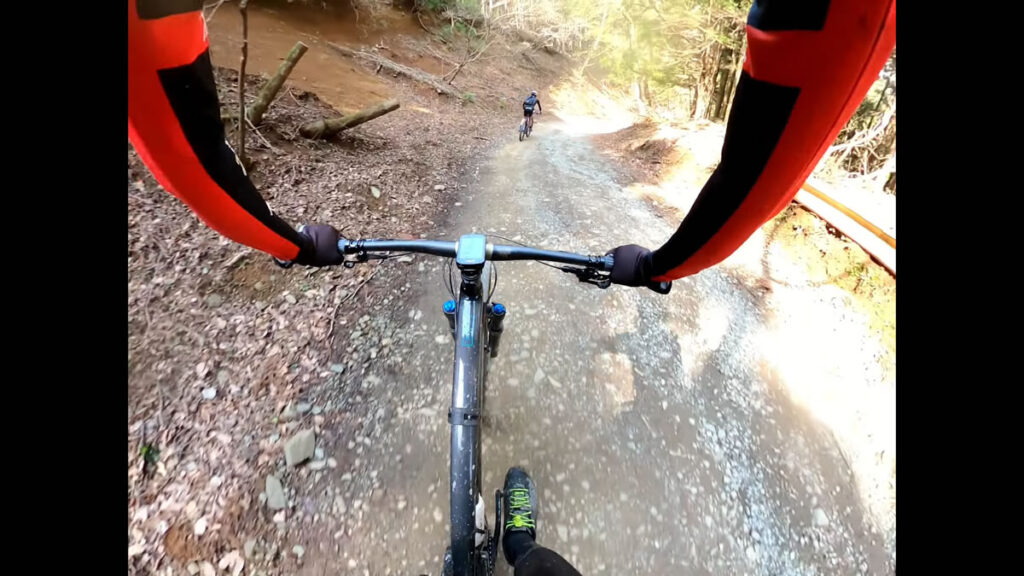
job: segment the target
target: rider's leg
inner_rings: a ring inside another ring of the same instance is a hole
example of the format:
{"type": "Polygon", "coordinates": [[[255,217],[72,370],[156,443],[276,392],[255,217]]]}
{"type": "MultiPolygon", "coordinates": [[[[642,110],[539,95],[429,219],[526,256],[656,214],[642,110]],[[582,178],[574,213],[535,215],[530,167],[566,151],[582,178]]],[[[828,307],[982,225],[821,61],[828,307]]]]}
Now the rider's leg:
{"type": "Polygon", "coordinates": [[[516,561],[514,572],[514,576],[583,576],[573,566],[556,552],[538,545],[534,544],[533,548],[516,561]]]}
{"type": "Polygon", "coordinates": [[[506,559],[510,565],[514,566],[515,576],[582,576],[579,572],[561,556],[553,551],[536,544],[535,520],[536,516],[536,493],[531,479],[523,469],[513,467],[509,469],[506,475],[504,490],[504,501],[505,529],[502,545],[506,559]]]}

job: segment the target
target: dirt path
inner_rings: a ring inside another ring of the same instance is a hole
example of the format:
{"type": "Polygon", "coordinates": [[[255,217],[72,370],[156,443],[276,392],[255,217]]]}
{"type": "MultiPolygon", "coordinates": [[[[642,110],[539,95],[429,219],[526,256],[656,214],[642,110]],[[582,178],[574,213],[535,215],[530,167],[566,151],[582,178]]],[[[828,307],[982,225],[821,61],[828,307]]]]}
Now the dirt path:
{"type": "MultiPolygon", "coordinates": [[[[895,573],[895,519],[878,507],[878,471],[864,466],[852,433],[887,435],[888,407],[896,405],[868,330],[835,295],[774,286],[767,292],[725,265],[678,282],[669,296],[615,287],[604,292],[537,263],[501,264],[495,298],[510,309],[500,355],[491,365],[484,429],[485,494],[500,486],[506,467],[521,464],[532,473],[540,491],[540,542],[560,551],[585,574],[891,574],[895,573]],[[856,416],[873,408],[883,413],[880,424],[856,416]],[[798,385],[816,382],[813,393],[798,385]],[[811,340],[820,348],[799,348],[811,340]]],[[[417,256],[410,264],[389,264],[372,283],[391,283],[395,293],[353,326],[342,327],[334,355],[353,359],[355,366],[311,401],[334,412],[324,451],[338,466],[308,473],[309,485],[296,498],[307,511],[287,535],[305,548],[299,573],[403,574],[436,572],[447,540],[448,427],[445,416],[450,399],[451,343],[439,306],[445,298],[441,260],[417,256]],[[390,350],[386,361],[375,361],[380,350],[390,350]]],[[[497,234],[535,245],[586,252],[630,242],[658,245],[672,230],[643,200],[619,186],[605,162],[584,139],[546,114],[527,143],[513,141],[513,126],[490,160],[465,172],[463,197],[436,235],[449,238],[471,231],[497,234]]]]}

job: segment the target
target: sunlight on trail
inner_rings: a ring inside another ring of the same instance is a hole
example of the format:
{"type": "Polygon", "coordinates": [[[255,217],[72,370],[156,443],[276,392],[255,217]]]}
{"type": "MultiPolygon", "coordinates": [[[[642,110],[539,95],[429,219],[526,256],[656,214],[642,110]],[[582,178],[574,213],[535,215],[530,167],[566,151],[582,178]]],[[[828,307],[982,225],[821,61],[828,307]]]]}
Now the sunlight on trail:
{"type": "Polygon", "coordinates": [[[576,115],[559,110],[558,115],[564,122],[563,130],[568,134],[572,136],[580,136],[596,134],[606,134],[615,132],[631,125],[632,120],[625,117],[618,119],[607,118],[601,119],[588,116],[576,115]]]}
{"type": "Polygon", "coordinates": [[[632,125],[638,118],[621,102],[610,95],[597,90],[592,85],[574,79],[570,79],[550,89],[550,95],[558,115],[565,123],[564,130],[569,134],[575,136],[612,133],[632,125]]]}
{"type": "Polygon", "coordinates": [[[778,311],[769,329],[759,335],[757,347],[762,357],[778,376],[777,381],[790,398],[831,430],[855,477],[862,502],[880,534],[895,534],[896,393],[894,381],[886,381],[877,361],[880,347],[860,335],[868,330],[865,320],[837,303],[844,299],[843,291],[830,285],[814,289],[820,296],[808,298],[807,290],[776,288],[772,296],[774,308],[778,311]]]}

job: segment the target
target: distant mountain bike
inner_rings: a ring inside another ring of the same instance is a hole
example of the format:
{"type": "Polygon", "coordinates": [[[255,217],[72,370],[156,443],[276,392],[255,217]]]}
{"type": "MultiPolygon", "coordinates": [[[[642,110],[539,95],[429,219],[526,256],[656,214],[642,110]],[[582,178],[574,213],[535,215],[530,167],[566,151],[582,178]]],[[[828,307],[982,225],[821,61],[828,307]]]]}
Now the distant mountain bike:
{"type": "Polygon", "coordinates": [[[532,131],[532,122],[527,122],[527,118],[523,118],[519,126],[518,135],[519,141],[523,141],[525,137],[527,139],[532,131]]]}
{"type": "MultiPolygon", "coordinates": [[[[531,135],[533,126],[533,116],[523,118],[519,126],[518,132],[519,136],[519,141],[523,141],[524,137],[527,138],[531,135]]],[[[539,116],[540,111],[536,112],[539,116]]]]}
{"type": "MultiPolygon", "coordinates": [[[[489,359],[497,356],[507,314],[507,308],[491,299],[497,284],[495,261],[533,260],[574,275],[582,282],[606,289],[611,285],[610,274],[614,261],[611,255],[588,255],[538,249],[521,245],[515,246],[491,244],[483,234],[462,235],[457,242],[432,240],[338,240],[338,250],[349,258],[343,263],[347,268],[372,259],[384,259],[406,253],[418,253],[448,258],[447,288],[452,297],[441,306],[454,342],[454,362],[451,403],[447,417],[451,428],[450,447],[450,545],[445,553],[441,573],[445,576],[493,576],[501,528],[501,490],[495,492],[496,522],[493,532],[488,530],[483,496],[481,451],[482,433],[481,420],[484,407],[485,383],[489,359]],[[451,258],[462,277],[459,283],[454,277],[451,258]]],[[[671,290],[671,282],[651,282],[647,287],[659,293],[666,294],[671,290]]]]}

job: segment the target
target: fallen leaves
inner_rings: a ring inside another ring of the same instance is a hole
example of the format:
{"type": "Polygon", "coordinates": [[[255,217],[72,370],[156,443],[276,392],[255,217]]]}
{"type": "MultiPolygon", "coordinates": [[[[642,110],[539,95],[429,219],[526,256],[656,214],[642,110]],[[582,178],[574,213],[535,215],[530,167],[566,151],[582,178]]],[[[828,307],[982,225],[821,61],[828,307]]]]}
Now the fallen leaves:
{"type": "MultiPolygon", "coordinates": [[[[229,241],[198,222],[194,214],[159,187],[134,153],[129,151],[128,184],[129,266],[128,289],[129,335],[129,573],[162,573],[166,566],[205,576],[238,575],[254,568],[238,550],[242,538],[280,539],[278,528],[287,529],[293,512],[288,506],[271,512],[256,497],[265,490],[266,478],[284,464],[282,443],[266,442],[274,434],[292,435],[277,418],[281,408],[352,374],[347,336],[366,306],[390,286],[370,281],[382,267],[310,270],[297,267],[282,271],[269,257],[229,241]],[[332,338],[346,338],[336,351],[332,338]]],[[[259,128],[277,153],[255,142],[249,154],[259,161],[252,179],[275,212],[293,223],[329,222],[351,236],[418,238],[428,232],[458,186],[435,183],[457,181],[462,160],[480,150],[470,134],[496,129],[503,122],[479,111],[457,115],[416,116],[412,130],[409,118],[390,114],[324,142],[309,142],[290,131],[305,119],[332,114],[313,94],[301,99],[278,99],[259,128]]],[[[318,435],[331,420],[325,412],[304,416],[318,435]]],[[[316,465],[332,468],[340,465],[331,457],[316,465]]],[[[230,105],[232,96],[222,93],[222,104],[230,105]]],[[[288,480],[288,498],[296,487],[288,480]]],[[[422,98],[409,90],[409,100],[422,98]]]]}

